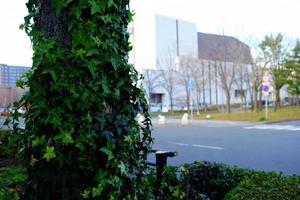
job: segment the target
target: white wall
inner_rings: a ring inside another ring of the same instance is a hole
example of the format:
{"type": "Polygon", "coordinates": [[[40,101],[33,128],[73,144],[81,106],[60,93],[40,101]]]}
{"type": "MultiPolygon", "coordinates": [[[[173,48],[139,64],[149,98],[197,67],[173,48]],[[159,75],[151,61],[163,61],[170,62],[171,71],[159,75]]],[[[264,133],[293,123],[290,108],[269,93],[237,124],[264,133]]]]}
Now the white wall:
{"type": "Polygon", "coordinates": [[[135,9],[135,5],[133,3],[132,8],[135,13],[134,17],[134,21],[130,24],[129,29],[131,36],[130,40],[134,49],[130,52],[129,59],[130,63],[134,65],[137,70],[141,73],[143,69],[154,69],[156,65],[155,48],[155,19],[154,14],[150,11],[145,11],[144,9],[141,13],[141,10],[135,9]]]}

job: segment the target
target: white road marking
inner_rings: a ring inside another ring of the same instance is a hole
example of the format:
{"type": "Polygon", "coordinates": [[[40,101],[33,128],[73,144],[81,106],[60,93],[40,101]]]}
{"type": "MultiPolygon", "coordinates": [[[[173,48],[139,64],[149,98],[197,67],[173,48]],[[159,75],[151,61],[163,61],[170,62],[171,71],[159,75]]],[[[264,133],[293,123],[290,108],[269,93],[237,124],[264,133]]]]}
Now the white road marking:
{"type": "Polygon", "coordinates": [[[244,127],[244,129],[252,129],[267,130],[267,129],[270,130],[280,130],[295,131],[300,131],[300,127],[299,126],[287,125],[258,125],[256,126],[244,127]]]}
{"type": "Polygon", "coordinates": [[[204,148],[209,149],[220,150],[224,150],[224,148],[220,147],[213,146],[203,145],[194,144],[192,145],[193,147],[204,148]]]}
{"type": "Polygon", "coordinates": [[[194,144],[191,145],[183,143],[175,142],[169,142],[169,144],[172,144],[182,146],[190,146],[199,148],[203,148],[217,150],[224,150],[224,148],[215,146],[204,145],[194,144]]]}
{"type": "Polygon", "coordinates": [[[189,144],[182,143],[174,142],[168,142],[171,144],[182,146],[189,146],[189,144]]]}

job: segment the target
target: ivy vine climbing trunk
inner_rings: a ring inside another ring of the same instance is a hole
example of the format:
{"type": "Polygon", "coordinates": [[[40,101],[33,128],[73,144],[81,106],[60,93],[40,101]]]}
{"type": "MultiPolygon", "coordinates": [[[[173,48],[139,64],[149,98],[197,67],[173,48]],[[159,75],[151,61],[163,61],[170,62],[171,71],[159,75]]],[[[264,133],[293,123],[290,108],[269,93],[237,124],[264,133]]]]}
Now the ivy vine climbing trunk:
{"type": "Polygon", "coordinates": [[[32,72],[23,83],[23,87],[29,87],[30,93],[22,99],[31,106],[25,115],[26,130],[22,131],[15,129],[19,136],[19,142],[22,152],[23,162],[27,170],[28,178],[25,190],[24,199],[65,199],[143,199],[142,195],[148,195],[143,184],[143,176],[146,169],[146,161],[152,142],[150,130],[151,124],[148,112],[148,106],[143,91],[138,87],[139,77],[133,66],[128,64],[128,53],[131,49],[128,39],[127,25],[131,21],[132,15],[129,9],[129,0],[91,0],[87,1],[79,0],[29,0],[27,6],[29,13],[25,18],[25,23],[23,27],[32,40],[34,53],[33,60],[32,72]],[[139,112],[145,116],[144,124],[138,124],[135,118],[139,112]]]}

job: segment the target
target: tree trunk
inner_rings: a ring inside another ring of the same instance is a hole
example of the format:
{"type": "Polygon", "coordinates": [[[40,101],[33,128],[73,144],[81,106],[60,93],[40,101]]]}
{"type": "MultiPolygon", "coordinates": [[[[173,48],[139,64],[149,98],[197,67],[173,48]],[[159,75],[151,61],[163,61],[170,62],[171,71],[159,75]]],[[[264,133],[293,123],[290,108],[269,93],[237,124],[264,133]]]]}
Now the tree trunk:
{"type": "Polygon", "coordinates": [[[146,169],[146,160],[152,141],[150,127],[150,119],[147,109],[147,103],[142,90],[137,87],[139,78],[137,73],[128,63],[128,54],[130,50],[129,37],[127,27],[130,20],[129,1],[114,1],[112,6],[108,1],[95,1],[93,6],[89,1],[29,0],[27,6],[29,13],[25,18],[24,29],[30,37],[33,44],[33,69],[26,83],[30,91],[23,99],[31,106],[25,114],[26,122],[25,130],[13,130],[20,136],[17,143],[22,144],[22,163],[26,169],[27,177],[23,199],[29,200],[50,199],[83,199],[83,193],[91,193],[101,185],[103,181],[118,179],[111,184],[106,184],[96,193],[86,199],[117,199],[121,196],[128,199],[140,199],[141,189],[137,188],[141,183],[143,174],[146,169]],[[140,111],[146,117],[143,126],[139,125],[135,118],[140,111]],[[102,41],[107,45],[98,45],[102,41]],[[66,7],[60,11],[61,5],[66,7]],[[128,136],[129,140],[123,140],[128,136]]]}
{"type": "Polygon", "coordinates": [[[274,112],[276,112],[278,108],[279,110],[280,106],[280,87],[276,86],[275,89],[275,101],[274,112]]]}
{"type": "Polygon", "coordinates": [[[252,111],[258,112],[258,97],[257,99],[258,95],[256,83],[254,83],[252,88],[253,92],[253,95],[251,99],[251,107],[252,111]]]}
{"type": "Polygon", "coordinates": [[[263,88],[259,87],[259,96],[258,109],[261,113],[262,110],[262,89],[263,88]]]}
{"type": "Polygon", "coordinates": [[[173,96],[172,92],[169,92],[169,96],[170,106],[171,112],[173,112],[173,96]]]}
{"type": "Polygon", "coordinates": [[[231,112],[231,99],[229,90],[226,90],[225,95],[226,93],[226,98],[227,112],[229,115],[231,112]]]}
{"type": "Polygon", "coordinates": [[[185,87],[186,91],[186,99],[187,111],[189,114],[190,108],[190,92],[187,86],[187,83],[185,87]]]}
{"type": "Polygon", "coordinates": [[[71,41],[71,37],[66,24],[67,18],[67,13],[64,11],[61,12],[59,16],[57,16],[53,8],[52,4],[52,0],[38,0],[40,7],[38,16],[35,18],[37,27],[45,34],[46,38],[54,38],[56,37],[64,47],[68,47],[70,45],[71,41]]]}
{"type": "Polygon", "coordinates": [[[216,106],[218,106],[218,79],[217,76],[218,78],[217,71],[217,64],[215,61],[215,87],[216,101],[216,106]]]}

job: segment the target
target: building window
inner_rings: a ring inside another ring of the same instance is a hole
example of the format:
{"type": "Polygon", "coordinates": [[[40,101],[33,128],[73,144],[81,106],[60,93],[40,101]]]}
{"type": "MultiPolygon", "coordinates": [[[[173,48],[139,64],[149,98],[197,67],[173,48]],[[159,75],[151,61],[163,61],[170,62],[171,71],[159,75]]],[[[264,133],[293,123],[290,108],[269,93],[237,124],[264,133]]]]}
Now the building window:
{"type": "Polygon", "coordinates": [[[162,104],[163,95],[165,94],[157,93],[151,93],[150,96],[150,103],[161,104],[162,104]]]}

